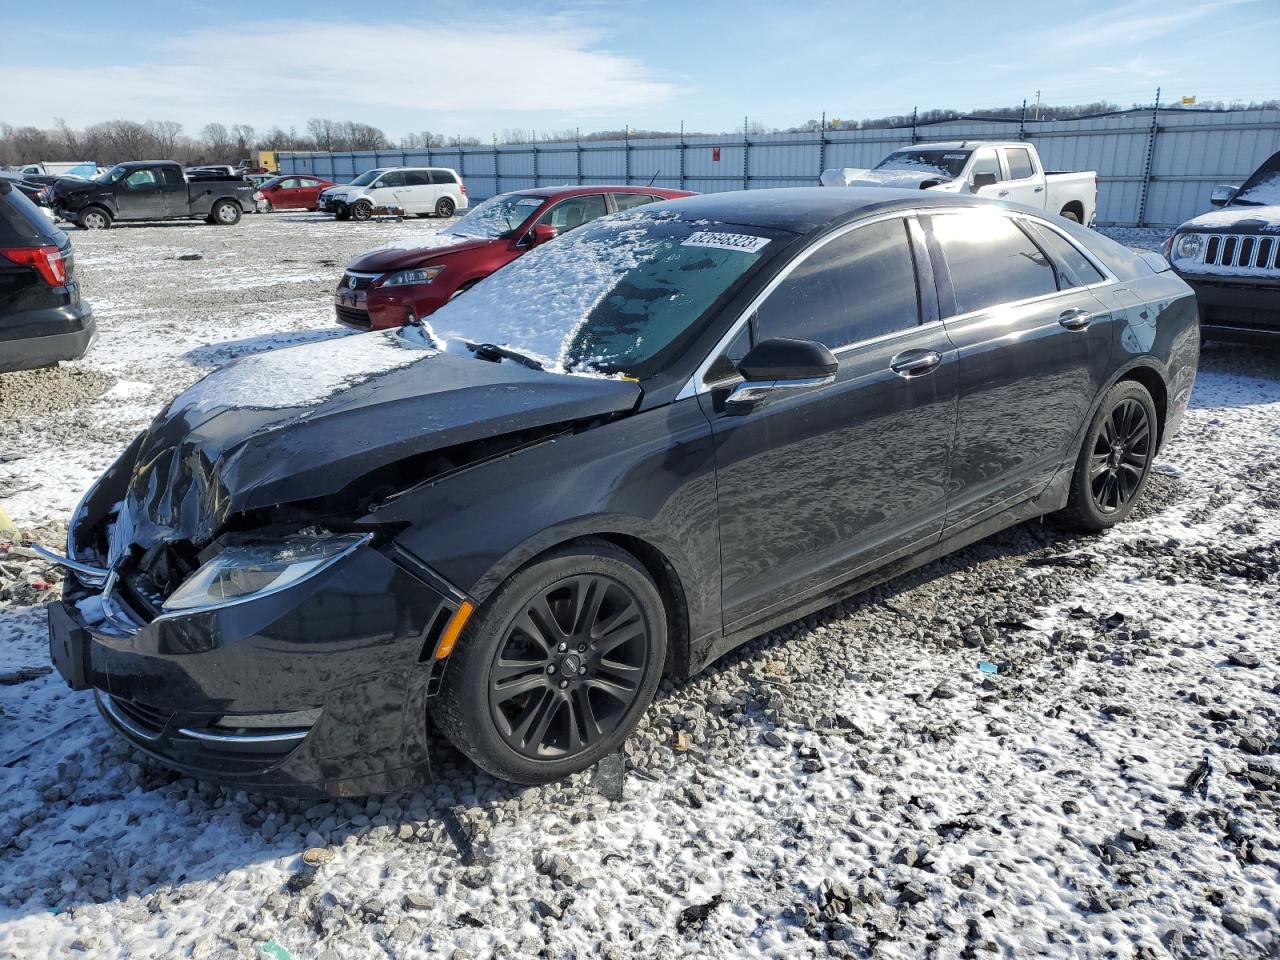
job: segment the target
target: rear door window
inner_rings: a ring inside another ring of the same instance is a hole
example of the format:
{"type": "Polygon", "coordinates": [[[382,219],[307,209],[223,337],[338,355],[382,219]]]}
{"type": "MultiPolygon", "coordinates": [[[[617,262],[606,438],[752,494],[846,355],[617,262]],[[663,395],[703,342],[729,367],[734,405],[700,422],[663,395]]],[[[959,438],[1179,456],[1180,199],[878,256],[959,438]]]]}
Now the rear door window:
{"type": "Polygon", "coordinates": [[[815,340],[833,349],[916,327],[920,318],[915,268],[905,220],[895,218],[856,228],[826,243],[801,262],[763,302],[756,314],[756,341],[777,337],[815,340]]]}
{"type": "Polygon", "coordinates": [[[657,199],[651,195],[641,194],[615,193],[613,195],[618,211],[649,204],[657,199]]]}
{"type": "Polygon", "coordinates": [[[1009,169],[1009,176],[1011,180],[1027,179],[1035,175],[1035,167],[1028,150],[1024,148],[1006,148],[1005,153],[1006,159],[1009,169]]]}
{"type": "Polygon", "coordinates": [[[446,170],[430,170],[431,178],[431,183],[439,185],[455,185],[459,182],[456,176],[452,171],[446,170]]]}
{"type": "Polygon", "coordinates": [[[164,167],[159,170],[160,177],[163,184],[168,187],[181,187],[185,184],[181,171],[174,167],[164,167]]]}
{"type": "Polygon", "coordinates": [[[1059,287],[1063,289],[1093,284],[1105,281],[1105,276],[1072,244],[1055,231],[1034,221],[1027,220],[1023,222],[1032,232],[1034,238],[1056,263],[1059,269],[1059,287]]]}
{"type": "Polygon", "coordinates": [[[923,218],[944,259],[955,301],[954,315],[968,313],[1056,292],[1059,288],[1053,264],[1010,217],[984,212],[964,212],[923,218]]]}
{"type": "Polygon", "coordinates": [[[429,172],[425,171],[406,171],[404,175],[404,181],[406,186],[422,186],[431,184],[431,178],[429,172]]]}

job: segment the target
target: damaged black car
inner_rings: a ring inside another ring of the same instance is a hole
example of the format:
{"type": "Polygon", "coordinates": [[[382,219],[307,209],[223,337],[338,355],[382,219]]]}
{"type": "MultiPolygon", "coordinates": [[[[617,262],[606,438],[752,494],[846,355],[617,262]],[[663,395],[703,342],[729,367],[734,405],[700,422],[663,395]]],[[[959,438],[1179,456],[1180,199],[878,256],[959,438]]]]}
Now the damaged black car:
{"type": "Polygon", "coordinates": [[[499,271],[418,325],[252,355],[213,373],[173,401],[84,497],[69,528],[65,598],[49,607],[52,660],[72,687],[93,690],[104,717],[138,748],[189,774],[267,791],[315,791],[348,796],[410,788],[428,776],[430,732],[434,726],[486,771],[519,782],[545,782],[585,768],[621,745],[665,677],[686,678],[747,639],[1016,522],[1056,511],[1086,530],[1121,522],[1141,496],[1157,450],[1178,429],[1193,383],[1199,346],[1194,295],[1158,255],[1131,252],[1080,226],[1027,209],[916,191],[787,189],[713,195],[656,204],[594,222],[499,271]]]}

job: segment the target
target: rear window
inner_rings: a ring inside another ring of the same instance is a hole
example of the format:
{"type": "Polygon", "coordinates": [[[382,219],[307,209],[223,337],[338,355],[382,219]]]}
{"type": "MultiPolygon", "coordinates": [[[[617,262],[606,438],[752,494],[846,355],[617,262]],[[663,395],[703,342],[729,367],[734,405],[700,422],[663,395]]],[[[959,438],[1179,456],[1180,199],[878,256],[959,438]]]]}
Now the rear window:
{"type": "Polygon", "coordinates": [[[53,225],[37,207],[7,181],[0,181],[0,246],[52,245],[63,246],[66,240],[65,234],[53,225]]]}
{"type": "Polygon", "coordinates": [[[1058,288],[1054,267],[1046,256],[1010,218],[983,211],[929,216],[929,228],[945,259],[956,303],[956,314],[963,314],[1056,292],[1058,288]]]}

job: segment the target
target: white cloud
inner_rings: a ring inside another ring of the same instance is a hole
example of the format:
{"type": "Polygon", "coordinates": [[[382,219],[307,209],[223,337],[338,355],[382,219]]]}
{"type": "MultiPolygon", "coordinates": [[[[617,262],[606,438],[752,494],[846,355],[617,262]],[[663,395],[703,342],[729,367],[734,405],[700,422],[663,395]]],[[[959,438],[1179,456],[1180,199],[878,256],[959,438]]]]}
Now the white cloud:
{"type": "MultiPolygon", "coordinates": [[[[555,21],[470,29],[461,25],[352,22],[302,23],[291,21],[241,25],[232,30],[201,31],[167,40],[150,60],[128,64],[44,65],[39,69],[41,97],[16,99],[5,106],[10,122],[49,125],[54,113],[77,125],[118,117],[180,120],[192,132],[207,121],[246,122],[259,127],[303,125],[309,117],[322,116],[374,123],[393,135],[430,127],[442,117],[471,116],[477,123],[465,132],[482,132],[488,119],[500,125],[520,125],[522,117],[563,118],[600,115],[623,117],[624,111],[665,102],[679,92],[677,86],[655,77],[642,61],[608,52],[595,32],[571,29],[555,21]]],[[[0,67],[0,89],[22,89],[31,80],[31,67],[0,67]]]]}
{"type": "Polygon", "coordinates": [[[1157,0],[1153,2],[1138,2],[1116,7],[1104,13],[1083,18],[1052,29],[1044,37],[1052,45],[1061,48],[1096,48],[1111,45],[1133,45],[1140,42],[1144,44],[1188,27],[1206,18],[1219,15],[1224,9],[1255,1],[1251,0],[1195,0],[1180,7],[1176,1],[1157,0]]]}

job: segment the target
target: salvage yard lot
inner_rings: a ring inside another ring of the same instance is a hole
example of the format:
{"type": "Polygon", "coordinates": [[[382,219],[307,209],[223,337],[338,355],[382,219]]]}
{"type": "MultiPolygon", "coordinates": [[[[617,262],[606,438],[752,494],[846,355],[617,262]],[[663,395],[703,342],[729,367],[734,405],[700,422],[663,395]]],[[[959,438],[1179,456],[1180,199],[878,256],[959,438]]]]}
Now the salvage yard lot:
{"type": "MultiPolygon", "coordinates": [[[[15,550],[0,565],[0,956],[262,956],[322,957],[613,956],[1270,956],[1280,941],[1280,351],[1208,345],[1183,433],[1163,452],[1145,502],[1131,521],[1099,538],[1068,537],[1046,522],[1023,525],[750,644],[688,683],[665,689],[630,743],[622,800],[586,775],[538,789],[495,783],[440,741],[436,783],[413,794],[316,805],[248,796],[175,776],[131,750],[98,717],[90,699],[49,674],[41,599],[56,590],[55,572],[15,550]]],[[[0,376],[0,498],[16,523],[56,548],[78,496],[172,395],[236,356],[337,335],[329,298],[344,261],[369,247],[437,230],[442,222],[337,223],[312,214],[252,215],[232,229],[185,223],[73,234],[80,279],[97,315],[102,338],[86,360],[56,370],[0,376]]],[[[1161,233],[1116,230],[1117,240],[1157,247],[1161,233]]]]}

